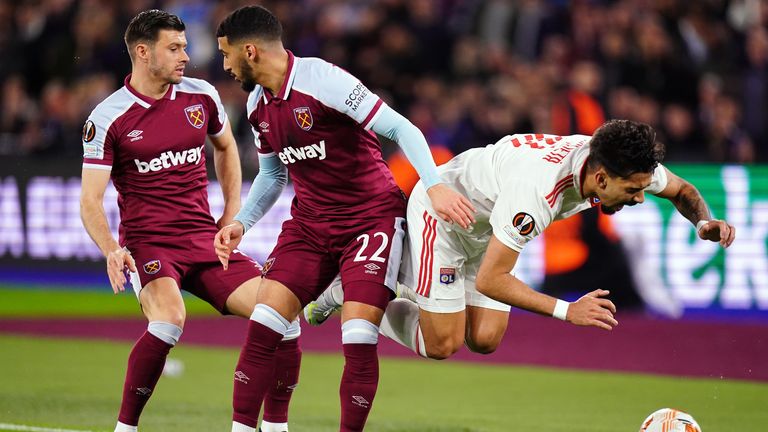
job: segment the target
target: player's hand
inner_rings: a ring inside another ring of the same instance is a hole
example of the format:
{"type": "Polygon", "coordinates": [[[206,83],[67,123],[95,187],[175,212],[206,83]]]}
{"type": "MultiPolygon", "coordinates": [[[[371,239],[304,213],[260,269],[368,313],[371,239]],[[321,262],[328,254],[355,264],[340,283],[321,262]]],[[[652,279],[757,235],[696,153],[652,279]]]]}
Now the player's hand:
{"type": "Polygon", "coordinates": [[[714,219],[704,224],[698,232],[699,237],[704,240],[709,240],[715,242],[719,242],[722,247],[726,248],[731,245],[735,238],[735,227],[722,220],[718,220],[714,219]]]}
{"type": "Polygon", "coordinates": [[[241,222],[236,221],[225,226],[216,233],[214,240],[214,246],[215,252],[224,269],[227,270],[228,266],[229,257],[233,250],[236,249],[242,239],[244,232],[244,227],[241,222]]]}
{"type": "Polygon", "coordinates": [[[616,307],[611,301],[604,297],[611,293],[607,290],[602,290],[598,289],[583,296],[578,300],[570,304],[566,316],[566,320],[576,325],[583,326],[595,326],[609,331],[619,323],[614,317],[616,311],[616,307]]]}
{"type": "Polygon", "coordinates": [[[125,271],[126,268],[133,272],[137,271],[134,260],[128,250],[124,248],[120,248],[110,252],[107,256],[107,270],[110,283],[115,294],[124,291],[124,286],[126,282],[125,271]]]}
{"type": "Polygon", "coordinates": [[[475,222],[474,213],[477,211],[468,199],[445,184],[440,183],[429,188],[427,192],[433,207],[439,217],[445,221],[451,223],[458,223],[463,229],[468,229],[471,224],[475,222]]]}

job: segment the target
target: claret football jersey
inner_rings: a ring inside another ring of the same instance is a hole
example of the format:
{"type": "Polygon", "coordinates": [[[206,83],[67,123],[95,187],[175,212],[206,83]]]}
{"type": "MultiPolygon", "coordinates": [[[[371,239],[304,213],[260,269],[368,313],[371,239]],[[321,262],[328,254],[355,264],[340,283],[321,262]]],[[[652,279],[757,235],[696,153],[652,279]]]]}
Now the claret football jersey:
{"type": "Polygon", "coordinates": [[[353,76],[340,68],[321,59],[296,57],[289,52],[288,70],[281,88],[276,95],[258,85],[250,94],[247,102],[248,116],[254,133],[256,146],[261,154],[276,154],[288,170],[296,195],[292,211],[294,215],[316,218],[361,217],[374,212],[375,206],[399,193],[390,171],[382,157],[380,143],[370,129],[384,105],[383,101],[353,76]]]}
{"type": "Polygon", "coordinates": [[[128,75],[123,86],[107,98],[93,110],[83,128],[84,169],[108,170],[117,192],[121,219],[119,232],[121,244],[144,238],[160,236],[177,237],[215,230],[207,199],[207,179],[204,148],[207,135],[216,136],[224,132],[227,117],[217,92],[213,86],[203,80],[184,77],[180,84],[170,85],[168,91],[161,99],[155,100],[142,95],[130,86],[128,75]]]}
{"type": "MultiPolygon", "coordinates": [[[[456,226],[455,230],[468,248],[484,251],[491,233],[507,246],[519,253],[527,243],[542,232],[553,221],[565,218],[599,204],[599,200],[582,197],[582,172],[589,154],[590,135],[561,136],[538,134],[518,134],[504,137],[496,143],[483,148],[471,149],[457,156],[448,163],[438,168],[442,179],[469,198],[478,211],[475,224],[467,231],[456,226]]],[[[664,167],[660,164],[654,171],[651,184],[644,191],[657,195],[667,186],[667,176],[664,167]]]]}

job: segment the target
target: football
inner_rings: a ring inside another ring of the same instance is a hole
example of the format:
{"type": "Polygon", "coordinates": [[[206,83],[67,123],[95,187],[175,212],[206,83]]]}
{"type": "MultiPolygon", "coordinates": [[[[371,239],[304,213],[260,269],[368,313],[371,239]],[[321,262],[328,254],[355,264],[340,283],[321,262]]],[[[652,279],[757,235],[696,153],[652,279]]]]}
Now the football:
{"type": "Polygon", "coordinates": [[[679,410],[668,408],[663,408],[649,415],[641,425],[639,432],[701,432],[701,429],[697,423],[690,414],[684,412],[679,410]]]}

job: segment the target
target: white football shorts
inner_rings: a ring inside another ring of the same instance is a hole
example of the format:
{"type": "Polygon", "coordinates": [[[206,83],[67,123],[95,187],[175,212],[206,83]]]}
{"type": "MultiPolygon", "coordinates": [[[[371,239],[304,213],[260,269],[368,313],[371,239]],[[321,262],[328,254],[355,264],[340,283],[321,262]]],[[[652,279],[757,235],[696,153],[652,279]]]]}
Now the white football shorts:
{"type": "Polygon", "coordinates": [[[477,292],[475,284],[477,273],[488,243],[478,250],[467,251],[458,233],[452,230],[448,224],[437,218],[422,184],[418,183],[410,196],[407,211],[407,234],[404,247],[399,279],[400,283],[416,291],[418,304],[425,311],[435,313],[455,313],[464,310],[467,305],[508,312],[511,307],[477,292]]]}

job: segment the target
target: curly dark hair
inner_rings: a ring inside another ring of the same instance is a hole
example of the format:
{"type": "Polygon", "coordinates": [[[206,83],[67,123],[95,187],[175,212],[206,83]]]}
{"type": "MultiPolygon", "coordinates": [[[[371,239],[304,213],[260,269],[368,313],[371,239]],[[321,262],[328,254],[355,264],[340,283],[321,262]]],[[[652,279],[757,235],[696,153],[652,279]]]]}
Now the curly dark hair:
{"type": "Polygon", "coordinates": [[[593,135],[590,142],[589,165],[591,169],[602,165],[612,176],[628,177],[635,173],[652,173],[663,159],[665,151],[663,145],[655,141],[656,134],[653,128],[647,124],[626,120],[610,120],[602,125],[593,135]]]}
{"type": "Polygon", "coordinates": [[[217,37],[227,37],[229,44],[238,42],[248,37],[253,37],[269,41],[276,41],[281,39],[282,35],[282,27],[278,19],[267,9],[261,6],[244,6],[232,12],[222,20],[218,27],[216,34],[217,37]]]}
{"type": "Polygon", "coordinates": [[[161,10],[154,9],[141,12],[131,20],[125,32],[124,39],[130,54],[132,46],[140,42],[147,42],[152,44],[158,41],[158,35],[160,30],[168,30],[185,31],[185,25],[181,19],[177,16],[161,10]]]}

